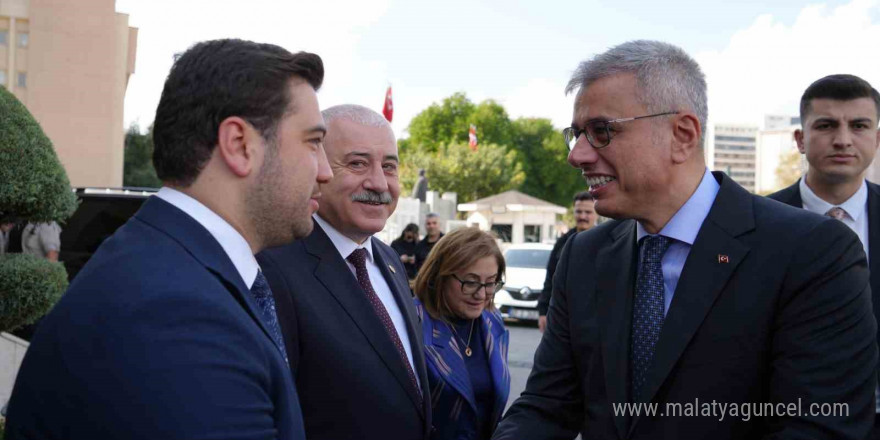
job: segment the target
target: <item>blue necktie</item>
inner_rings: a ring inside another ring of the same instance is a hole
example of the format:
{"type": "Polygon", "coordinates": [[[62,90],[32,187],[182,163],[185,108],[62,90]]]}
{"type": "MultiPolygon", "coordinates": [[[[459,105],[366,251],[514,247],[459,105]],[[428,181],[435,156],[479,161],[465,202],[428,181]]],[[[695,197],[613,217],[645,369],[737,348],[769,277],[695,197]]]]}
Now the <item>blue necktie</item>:
{"type": "Polygon", "coordinates": [[[657,235],[644,238],[641,244],[643,249],[638,274],[632,320],[631,351],[632,393],[632,401],[639,401],[641,394],[654,353],[654,349],[662,328],[664,317],[664,283],[661,263],[661,259],[671,243],[671,239],[657,235]]]}
{"type": "Polygon", "coordinates": [[[251,293],[255,300],[261,311],[264,322],[272,338],[279,349],[286,363],[288,359],[283,339],[282,338],[275,307],[275,301],[269,285],[262,271],[258,271],[255,281],[251,289],[251,293]]]}

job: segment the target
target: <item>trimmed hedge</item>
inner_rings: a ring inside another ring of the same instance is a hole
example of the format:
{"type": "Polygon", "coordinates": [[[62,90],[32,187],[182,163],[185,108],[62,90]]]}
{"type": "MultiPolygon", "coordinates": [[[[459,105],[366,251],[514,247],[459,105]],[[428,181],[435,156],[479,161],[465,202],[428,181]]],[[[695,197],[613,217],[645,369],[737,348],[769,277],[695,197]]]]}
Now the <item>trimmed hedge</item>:
{"type": "Polygon", "coordinates": [[[7,331],[33,322],[45,314],[60,298],[68,286],[67,273],[62,263],[54,263],[38,257],[26,254],[7,254],[0,258],[0,313],[0,331],[7,331]]]}
{"type": "Polygon", "coordinates": [[[4,87],[0,87],[0,165],[0,222],[15,221],[46,222],[55,221],[62,222],[71,216],[77,207],[77,199],[71,190],[68,178],[53,148],[52,143],[26,108],[10,93],[4,87]]]}

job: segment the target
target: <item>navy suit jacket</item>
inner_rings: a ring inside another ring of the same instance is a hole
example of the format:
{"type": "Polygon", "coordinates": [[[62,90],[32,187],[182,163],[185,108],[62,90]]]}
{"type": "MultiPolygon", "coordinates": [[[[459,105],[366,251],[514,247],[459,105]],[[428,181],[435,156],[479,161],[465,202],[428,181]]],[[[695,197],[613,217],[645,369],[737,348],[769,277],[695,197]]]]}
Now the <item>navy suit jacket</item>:
{"type": "Polygon", "coordinates": [[[876,324],[872,310],[868,268],[863,248],[855,233],[839,221],[748,193],[723,173],[713,173],[721,188],[690,250],[664,322],[641,396],[630,395],[630,350],[633,302],[639,253],[635,220],[613,220],[576,235],[566,243],[555,277],[546,330],[538,349],[525,391],[507,412],[492,439],[573,439],[579,430],[585,439],[865,439],[873,428],[877,361],[876,324]],[[775,417],[759,416],[748,403],[799,404],[801,409],[775,417]],[[628,413],[621,407],[631,401],[657,404],[655,415],[628,413]],[[847,411],[825,417],[812,404],[847,404],[847,411]],[[737,406],[737,416],[727,410],[722,418],[718,407],[707,416],[704,409],[713,402],[737,406]],[[743,407],[751,416],[743,418],[743,407]]]}
{"type": "MultiPolygon", "coordinates": [[[[285,340],[290,363],[301,399],[306,433],[309,440],[368,439],[420,440],[428,438],[431,427],[430,399],[421,399],[411,385],[408,374],[397,350],[349,267],[318,223],[307,239],[261,252],[258,259],[276,298],[277,313],[285,340]]],[[[405,270],[396,252],[388,246],[373,238],[373,256],[392,292],[405,320],[417,377],[420,381],[422,395],[429,396],[421,332],[405,270]]]]}
{"type": "Polygon", "coordinates": [[[135,215],[98,249],[48,316],[41,321],[23,362],[9,403],[6,438],[125,439],[304,439],[301,411],[290,371],[262,322],[257,305],[230,259],[212,235],[189,215],[163,200],[152,196],[135,215]]]}
{"type": "MultiPolygon", "coordinates": [[[[876,318],[880,323],[880,186],[871,182],[866,182],[868,189],[868,236],[869,252],[870,282],[873,300],[873,310],[876,318]]],[[[800,179],[792,185],[767,197],[798,208],[803,208],[799,187],[800,179]]],[[[878,326],[878,340],[880,340],[880,326],[878,326]]]]}
{"type": "MultiPolygon", "coordinates": [[[[468,370],[458,341],[454,336],[448,324],[441,320],[432,318],[424,308],[420,301],[415,299],[417,312],[422,322],[428,374],[431,392],[433,423],[436,428],[432,440],[449,440],[479,438],[482,434],[477,431],[476,421],[477,413],[475,397],[468,370]]],[[[494,429],[499,421],[507,403],[510,389],[510,376],[508,365],[509,333],[499,312],[484,310],[481,315],[479,329],[481,333],[493,385],[495,400],[491,417],[487,422],[494,429]]]]}

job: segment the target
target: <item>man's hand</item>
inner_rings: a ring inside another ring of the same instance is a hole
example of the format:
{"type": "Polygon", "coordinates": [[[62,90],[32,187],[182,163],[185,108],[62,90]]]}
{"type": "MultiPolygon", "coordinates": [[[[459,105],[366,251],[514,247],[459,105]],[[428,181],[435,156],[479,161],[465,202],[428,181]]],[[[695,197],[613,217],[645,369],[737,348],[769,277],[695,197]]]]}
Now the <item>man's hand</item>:
{"type": "Polygon", "coordinates": [[[538,322],[538,326],[539,330],[543,333],[545,330],[547,322],[547,318],[546,315],[541,315],[543,316],[539,316],[538,322]]]}

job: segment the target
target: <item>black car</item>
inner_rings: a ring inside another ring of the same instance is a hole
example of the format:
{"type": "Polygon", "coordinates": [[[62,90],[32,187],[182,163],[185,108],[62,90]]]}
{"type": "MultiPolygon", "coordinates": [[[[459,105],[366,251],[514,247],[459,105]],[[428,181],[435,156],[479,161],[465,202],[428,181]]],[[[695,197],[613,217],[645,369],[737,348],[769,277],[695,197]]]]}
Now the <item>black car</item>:
{"type": "Polygon", "coordinates": [[[59,260],[63,262],[68,273],[68,279],[72,281],[77,274],[103,242],[139,210],[145,200],[156,193],[156,188],[124,188],[120,189],[84,188],[77,188],[75,192],[79,200],[79,206],[73,215],[62,227],[59,260]]]}

